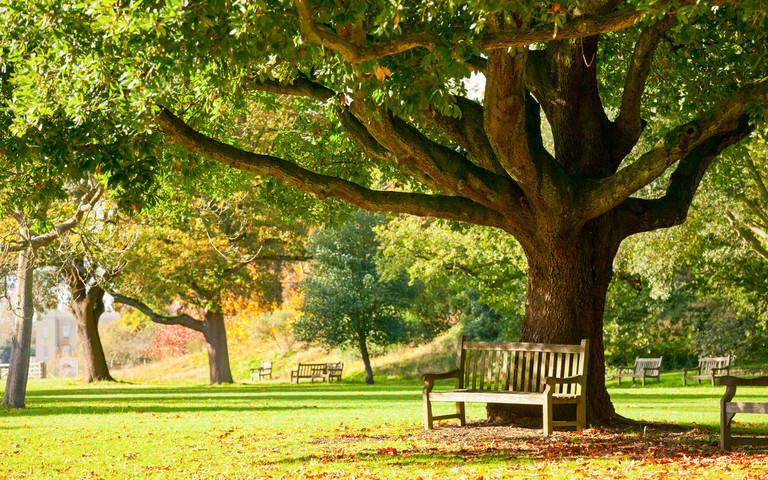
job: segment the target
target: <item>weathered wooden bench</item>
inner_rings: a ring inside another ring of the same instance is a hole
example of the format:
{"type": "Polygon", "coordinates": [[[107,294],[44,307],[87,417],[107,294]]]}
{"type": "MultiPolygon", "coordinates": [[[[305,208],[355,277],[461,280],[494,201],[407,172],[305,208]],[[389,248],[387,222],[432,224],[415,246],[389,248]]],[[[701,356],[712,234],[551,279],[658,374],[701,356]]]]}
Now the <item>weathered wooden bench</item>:
{"type": "Polygon", "coordinates": [[[720,402],[720,446],[721,450],[730,450],[731,446],[736,445],[768,445],[768,437],[733,437],[731,430],[731,421],[736,413],[768,414],[768,402],[732,402],[738,386],[768,386],[768,376],[759,377],[750,379],[731,376],[723,376],[718,378],[718,384],[726,386],[726,390],[720,402]]]}
{"type": "Polygon", "coordinates": [[[326,363],[327,369],[327,374],[328,382],[331,383],[335,378],[337,382],[341,380],[343,368],[344,363],[326,363]]]}
{"type": "Polygon", "coordinates": [[[268,375],[271,380],[272,376],[272,362],[262,361],[260,367],[250,369],[250,376],[251,380],[260,380],[268,375]]]}
{"type": "Polygon", "coordinates": [[[474,402],[523,405],[541,405],[543,412],[543,433],[550,436],[554,426],[575,426],[578,431],[586,427],[586,379],[589,342],[585,339],[579,345],[491,342],[467,342],[462,335],[458,342],[457,368],[449,372],[436,374],[425,374],[422,378],[425,383],[423,390],[424,429],[432,429],[434,420],[458,419],[461,425],[465,425],[465,402],[474,402]],[[553,408],[554,404],[576,404],[576,421],[553,421],[553,408]],[[432,402],[456,402],[457,413],[435,416],[432,411],[432,402]],[[457,387],[447,391],[433,391],[435,380],[454,379],[457,387]]]}
{"type": "Polygon", "coordinates": [[[711,380],[713,386],[715,386],[716,379],[720,377],[729,375],[730,361],[730,357],[699,357],[698,366],[693,369],[683,369],[683,385],[687,386],[687,380],[698,380],[700,385],[702,380],[711,380]],[[688,375],[688,372],[696,372],[696,375],[688,375]]]}
{"type": "Polygon", "coordinates": [[[310,379],[312,383],[316,379],[320,379],[324,381],[328,378],[327,371],[327,364],[323,363],[321,364],[299,363],[296,370],[291,371],[291,382],[296,381],[297,384],[301,378],[310,379]]]}
{"type": "Polygon", "coordinates": [[[645,378],[656,378],[658,383],[660,380],[660,371],[663,357],[653,358],[646,358],[636,357],[634,365],[630,367],[620,367],[618,370],[618,383],[620,386],[622,378],[631,378],[633,386],[635,383],[635,379],[639,377],[642,381],[642,386],[645,386],[645,378]]]}

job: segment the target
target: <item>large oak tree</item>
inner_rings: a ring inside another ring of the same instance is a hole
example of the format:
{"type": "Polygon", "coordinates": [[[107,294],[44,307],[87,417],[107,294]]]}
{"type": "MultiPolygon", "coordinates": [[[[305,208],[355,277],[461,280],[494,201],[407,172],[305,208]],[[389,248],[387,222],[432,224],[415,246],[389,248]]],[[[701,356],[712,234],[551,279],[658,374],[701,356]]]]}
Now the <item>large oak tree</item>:
{"type": "MultiPolygon", "coordinates": [[[[254,174],[274,177],[321,198],[334,197],[365,209],[457,220],[501,229],[519,241],[528,261],[528,292],[521,341],[571,343],[590,338],[589,413],[592,423],[607,420],[614,412],[605,388],[602,333],[604,302],[616,251],[627,236],[682,223],[708,166],[725,148],[746,138],[755,127],[760,106],[768,100],[765,57],[766,14],[759,1],[576,0],[567,2],[447,1],[208,1],[206,2],[117,3],[101,6],[37,2],[35,8],[9,12],[8,26],[38,25],[34,45],[25,37],[16,60],[31,65],[20,71],[17,103],[24,106],[26,122],[46,112],[39,98],[63,103],[74,118],[112,112],[116,138],[150,136],[146,143],[136,139],[136,167],[144,173],[161,163],[152,149],[157,125],[172,142],[206,158],[254,174]],[[341,167],[300,151],[269,155],[255,152],[241,134],[242,112],[274,104],[274,94],[306,98],[305,107],[329,114],[328,124],[308,126],[305,143],[337,123],[364,152],[341,167]],[[462,82],[480,70],[486,79],[481,100],[468,99],[462,82]]],[[[105,160],[102,172],[116,171],[124,181],[124,166],[105,160]]]]}

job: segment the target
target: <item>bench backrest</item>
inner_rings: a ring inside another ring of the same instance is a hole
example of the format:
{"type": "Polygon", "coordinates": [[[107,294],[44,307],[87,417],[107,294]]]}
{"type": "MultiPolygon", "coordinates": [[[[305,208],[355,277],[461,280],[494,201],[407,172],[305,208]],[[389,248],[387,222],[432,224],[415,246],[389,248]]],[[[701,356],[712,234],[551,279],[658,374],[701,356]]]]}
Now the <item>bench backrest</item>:
{"type": "Polygon", "coordinates": [[[653,358],[646,358],[636,357],[634,368],[635,373],[643,373],[644,368],[647,375],[659,375],[659,370],[660,370],[663,357],[653,358]]]}
{"type": "Polygon", "coordinates": [[[299,363],[297,370],[297,377],[308,377],[316,375],[324,375],[326,372],[326,364],[305,364],[299,363]]]}
{"type": "Polygon", "coordinates": [[[329,376],[339,376],[339,378],[342,374],[343,367],[343,363],[328,363],[327,366],[327,372],[329,376]]]}
{"type": "MultiPolygon", "coordinates": [[[[585,374],[587,368],[588,340],[583,340],[580,345],[541,344],[537,343],[487,342],[467,342],[462,335],[459,339],[459,353],[457,366],[462,372],[462,376],[459,380],[459,388],[478,390],[494,390],[524,392],[543,392],[545,387],[544,379],[548,377],[561,378],[585,374]]],[[[554,394],[580,394],[586,383],[586,374],[579,385],[569,384],[555,386],[554,394]]]]}
{"type": "Polygon", "coordinates": [[[700,374],[703,375],[707,375],[711,373],[713,369],[718,368],[724,368],[730,366],[730,357],[699,357],[699,368],[701,369],[700,374]]]}

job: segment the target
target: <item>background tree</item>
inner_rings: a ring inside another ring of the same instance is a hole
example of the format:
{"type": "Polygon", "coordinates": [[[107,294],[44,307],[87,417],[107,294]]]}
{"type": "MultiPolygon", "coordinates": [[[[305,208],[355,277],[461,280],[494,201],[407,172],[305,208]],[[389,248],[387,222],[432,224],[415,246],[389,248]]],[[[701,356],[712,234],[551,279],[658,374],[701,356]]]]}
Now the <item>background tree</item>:
{"type": "Polygon", "coordinates": [[[74,228],[93,207],[103,193],[100,185],[90,185],[90,191],[83,188],[87,185],[84,181],[81,188],[79,201],[72,206],[70,216],[58,222],[54,220],[53,225],[49,230],[42,233],[37,232],[37,226],[48,227],[51,223],[50,213],[44,206],[37,209],[35,218],[48,218],[48,222],[33,222],[27,212],[22,208],[4,212],[16,222],[17,229],[15,233],[3,232],[4,243],[0,252],[0,264],[6,264],[15,257],[16,261],[15,281],[16,285],[15,301],[12,310],[14,324],[8,374],[2,404],[16,408],[24,408],[31,346],[32,321],[34,312],[33,277],[36,264],[36,252],[52,243],[62,235],[74,228]]]}
{"type": "Polygon", "coordinates": [[[357,213],[352,220],[337,228],[328,228],[314,232],[310,241],[310,251],[313,261],[309,277],[301,283],[301,290],[304,296],[300,317],[292,324],[296,338],[301,341],[319,341],[330,348],[341,347],[352,347],[359,350],[365,369],[365,380],[368,385],[374,383],[369,350],[370,345],[384,346],[409,339],[403,313],[417,296],[416,288],[408,284],[408,277],[402,274],[392,280],[383,280],[377,271],[375,258],[379,245],[373,228],[385,221],[383,216],[363,213],[357,213]]]}
{"type": "Polygon", "coordinates": [[[136,308],[156,323],[182,326],[203,334],[209,360],[211,384],[232,382],[225,324],[225,301],[233,296],[256,299],[262,302],[276,300],[281,292],[273,290],[274,280],[282,261],[301,256],[303,229],[300,225],[287,225],[279,219],[279,213],[263,205],[252,195],[241,193],[226,199],[203,198],[187,199],[182,196],[175,202],[164,202],[162,207],[147,211],[142,224],[133,226],[139,230],[139,240],[125,256],[129,264],[109,289],[116,301],[136,308]],[[159,313],[173,306],[175,311],[170,314],[159,313]]]}
{"type": "Polygon", "coordinates": [[[603,316],[614,256],[625,237],[682,223],[705,171],[726,147],[744,140],[756,126],[768,96],[765,51],[768,15],[760,1],[594,0],[557,3],[464,1],[428,2],[319,2],[300,0],[233,7],[228,1],[193,4],[169,2],[154,7],[68,4],[46,0],[25,8],[3,10],[4,43],[17,45],[11,59],[26,64],[13,75],[18,112],[15,129],[28,129],[49,110],[52,98],[74,119],[102,115],[113,131],[99,127],[106,141],[140,153],[127,174],[125,162],[104,158],[102,171],[116,182],[130,183],[174,162],[157,162],[158,126],[176,144],[216,162],[256,174],[272,176],[322,198],[335,197],[365,209],[434,217],[496,227],[517,239],[526,255],[528,270],[526,309],[521,330],[521,340],[560,343],[591,339],[588,412],[592,422],[607,421],[614,412],[604,385],[603,316]],[[328,122],[307,121],[304,146],[330,126],[339,125],[369,158],[351,157],[345,165],[321,161],[298,145],[296,153],[256,154],[238,134],[243,112],[256,103],[273,106],[275,98],[263,92],[306,97],[305,107],[327,114],[328,122]],[[480,69],[486,78],[482,102],[467,99],[462,81],[480,69]],[[551,134],[554,148],[549,151],[543,138],[551,134]],[[644,189],[658,180],[656,192],[644,189]]]}

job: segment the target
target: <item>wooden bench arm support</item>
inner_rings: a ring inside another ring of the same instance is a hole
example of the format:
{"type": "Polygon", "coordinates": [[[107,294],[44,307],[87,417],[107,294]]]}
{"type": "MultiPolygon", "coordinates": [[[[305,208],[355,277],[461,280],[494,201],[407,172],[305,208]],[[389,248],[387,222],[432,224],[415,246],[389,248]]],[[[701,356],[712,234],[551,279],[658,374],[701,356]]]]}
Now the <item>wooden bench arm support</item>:
{"type": "Polygon", "coordinates": [[[686,376],[688,372],[699,372],[697,373],[701,374],[701,367],[697,367],[695,368],[689,368],[683,369],[683,372],[686,376]]]}
{"type": "Polygon", "coordinates": [[[730,368],[729,366],[724,366],[726,367],[713,367],[712,370],[713,374],[716,371],[721,371],[725,370],[727,374],[730,368]]]}
{"type": "Polygon", "coordinates": [[[428,394],[433,389],[435,380],[454,379],[459,379],[461,376],[461,370],[457,369],[453,370],[448,372],[440,373],[430,373],[422,375],[422,381],[426,382],[423,391],[428,394]]]}
{"type": "Polygon", "coordinates": [[[625,366],[623,367],[619,367],[618,370],[618,374],[621,374],[625,372],[630,372],[634,373],[634,366],[625,366]]]}

